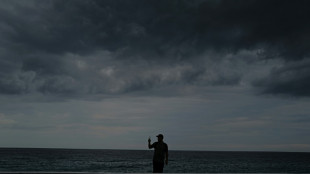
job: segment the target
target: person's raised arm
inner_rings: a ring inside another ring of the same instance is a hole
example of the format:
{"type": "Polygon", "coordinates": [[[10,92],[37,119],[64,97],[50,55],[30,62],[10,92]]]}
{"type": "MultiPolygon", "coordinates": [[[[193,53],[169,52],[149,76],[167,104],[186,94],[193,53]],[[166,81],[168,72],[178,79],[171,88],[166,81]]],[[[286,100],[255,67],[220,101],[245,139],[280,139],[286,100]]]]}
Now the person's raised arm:
{"type": "Polygon", "coordinates": [[[151,149],[152,148],[151,141],[151,140],[149,136],[148,143],[148,148],[151,149]]]}

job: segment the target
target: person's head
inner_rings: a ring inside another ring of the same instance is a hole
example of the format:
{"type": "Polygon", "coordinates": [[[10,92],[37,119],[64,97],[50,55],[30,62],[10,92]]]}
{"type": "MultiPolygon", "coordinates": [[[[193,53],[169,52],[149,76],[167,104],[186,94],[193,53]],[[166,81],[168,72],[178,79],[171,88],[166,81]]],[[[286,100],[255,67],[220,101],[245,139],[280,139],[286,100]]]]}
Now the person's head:
{"type": "Polygon", "coordinates": [[[161,134],[157,135],[157,137],[159,142],[163,141],[164,136],[161,134]]]}

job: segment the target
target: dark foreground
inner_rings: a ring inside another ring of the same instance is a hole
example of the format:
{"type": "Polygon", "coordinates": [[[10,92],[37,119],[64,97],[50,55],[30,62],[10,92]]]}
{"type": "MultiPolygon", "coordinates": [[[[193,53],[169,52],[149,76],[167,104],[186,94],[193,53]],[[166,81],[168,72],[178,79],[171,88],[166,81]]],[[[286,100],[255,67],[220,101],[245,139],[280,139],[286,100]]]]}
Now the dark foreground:
{"type": "MultiPolygon", "coordinates": [[[[43,149],[15,148],[0,148],[0,173],[68,173],[66,174],[75,173],[152,173],[152,165],[151,161],[153,152],[150,150],[89,150],[67,149],[43,149]]],[[[284,152],[225,152],[203,151],[170,151],[169,158],[169,165],[164,167],[164,172],[169,173],[310,173],[310,153],[284,152]]]]}

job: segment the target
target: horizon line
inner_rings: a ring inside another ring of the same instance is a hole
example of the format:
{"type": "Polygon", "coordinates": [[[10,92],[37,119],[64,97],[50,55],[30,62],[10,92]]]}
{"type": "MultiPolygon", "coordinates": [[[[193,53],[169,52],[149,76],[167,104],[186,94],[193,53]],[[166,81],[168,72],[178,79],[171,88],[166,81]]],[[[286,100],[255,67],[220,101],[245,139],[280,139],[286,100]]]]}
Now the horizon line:
{"type": "MultiPolygon", "coordinates": [[[[0,147],[0,149],[57,149],[62,150],[60,149],[67,150],[112,150],[137,151],[153,151],[150,149],[120,149],[114,148],[116,149],[108,148],[75,148],[57,147],[0,147]]],[[[180,151],[199,152],[268,152],[273,153],[271,152],[282,153],[310,153],[309,151],[286,151],[262,150],[204,150],[196,149],[198,150],[175,149],[171,149],[168,151],[180,151]]]]}

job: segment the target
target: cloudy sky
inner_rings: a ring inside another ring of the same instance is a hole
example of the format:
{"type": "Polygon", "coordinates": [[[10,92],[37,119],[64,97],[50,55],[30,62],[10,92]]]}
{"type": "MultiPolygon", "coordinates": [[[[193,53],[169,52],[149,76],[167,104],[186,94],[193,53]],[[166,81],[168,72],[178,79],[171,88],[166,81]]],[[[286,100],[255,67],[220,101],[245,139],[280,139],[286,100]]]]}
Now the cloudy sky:
{"type": "Polygon", "coordinates": [[[310,151],[310,13],[309,9],[310,1],[262,0],[79,0],[0,0],[0,147],[98,148],[103,149],[147,149],[147,139],[150,135],[154,142],[158,133],[163,133],[170,149],[177,150],[242,150],[275,151],[310,151]]]}

